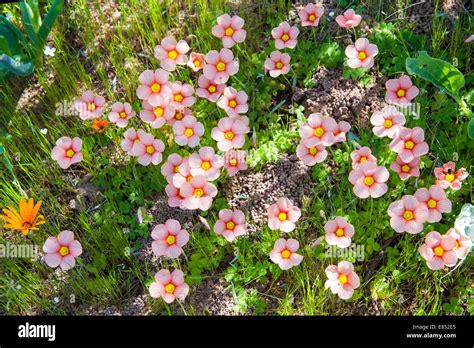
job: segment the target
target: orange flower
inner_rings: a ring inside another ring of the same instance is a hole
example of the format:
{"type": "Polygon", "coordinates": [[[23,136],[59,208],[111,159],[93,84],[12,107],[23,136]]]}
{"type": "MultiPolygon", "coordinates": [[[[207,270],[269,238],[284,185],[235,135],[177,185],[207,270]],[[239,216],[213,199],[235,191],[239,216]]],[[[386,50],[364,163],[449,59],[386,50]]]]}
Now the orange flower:
{"type": "Polygon", "coordinates": [[[108,124],[108,122],[107,120],[95,119],[93,122],[92,128],[99,132],[99,133],[103,133],[105,130],[108,124]]]}
{"type": "Polygon", "coordinates": [[[19,212],[15,209],[11,207],[7,207],[7,209],[3,209],[4,215],[0,215],[0,217],[8,223],[3,226],[7,228],[21,230],[23,235],[27,235],[30,230],[38,230],[37,226],[45,223],[43,214],[37,215],[42,203],[41,199],[35,205],[32,197],[27,201],[22,197],[19,204],[19,212]]]}

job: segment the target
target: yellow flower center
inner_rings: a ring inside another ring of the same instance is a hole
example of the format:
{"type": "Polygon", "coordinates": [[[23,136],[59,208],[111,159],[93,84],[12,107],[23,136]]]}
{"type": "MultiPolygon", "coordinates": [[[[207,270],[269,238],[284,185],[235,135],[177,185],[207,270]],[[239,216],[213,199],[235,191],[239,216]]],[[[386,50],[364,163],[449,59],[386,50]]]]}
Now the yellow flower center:
{"type": "Polygon", "coordinates": [[[315,22],[316,16],[312,14],[313,15],[310,15],[308,19],[309,19],[309,21],[313,22],[314,20],[315,22]]]}
{"type": "Polygon", "coordinates": [[[437,201],[433,199],[430,199],[427,204],[429,208],[433,208],[432,209],[437,207],[437,201]]]}
{"type": "Polygon", "coordinates": [[[456,240],[455,249],[456,247],[456,249],[460,247],[460,244],[458,240],[456,240]]]}
{"type": "Polygon", "coordinates": [[[401,89],[399,89],[396,93],[398,97],[404,97],[406,93],[405,90],[401,89]]]}
{"type": "Polygon", "coordinates": [[[190,137],[194,135],[194,132],[192,128],[186,128],[184,134],[188,137],[190,137]]]}
{"type": "Polygon", "coordinates": [[[119,115],[120,117],[121,118],[126,118],[127,116],[127,115],[123,110],[122,113],[121,111],[119,115]]]}
{"type": "Polygon", "coordinates": [[[59,250],[59,254],[64,257],[65,255],[66,257],[69,253],[69,248],[66,246],[62,246],[59,250]]]}
{"type": "Polygon", "coordinates": [[[151,86],[151,89],[153,93],[157,93],[160,92],[161,88],[161,85],[160,84],[155,82],[155,84],[154,82],[151,86]]]}
{"type": "Polygon", "coordinates": [[[288,41],[289,39],[289,35],[287,34],[285,34],[280,38],[284,41],[288,41]]]}
{"type": "Polygon", "coordinates": [[[403,218],[407,221],[409,221],[413,219],[414,217],[414,215],[412,211],[406,210],[403,214],[403,218]]]}
{"type": "Polygon", "coordinates": [[[362,163],[367,161],[368,160],[366,156],[363,156],[361,157],[359,162],[362,163]]]}
{"type": "Polygon", "coordinates": [[[234,100],[230,100],[228,105],[232,108],[235,108],[237,106],[237,102],[234,100]]]}
{"type": "Polygon", "coordinates": [[[286,212],[281,212],[278,214],[278,218],[280,221],[284,221],[287,220],[287,216],[288,217],[286,212]]]}
{"type": "Polygon", "coordinates": [[[201,64],[200,60],[196,59],[193,63],[195,67],[199,67],[201,64]]]}
{"type": "Polygon", "coordinates": [[[362,52],[364,51],[360,52],[359,52],[358,56],[359,60],[363,60],[366,59],[367,55],[366,52],[362,52]]]}
{"type": "Polygon", "coordinates": [[[319,127],[315,129],[313,134],[315,135],[313,136],[320,137],[324,134],[324,129],[321,127],[319,127]]]}
{"type": "Polygon", "coordinates": [[[196,197],[200,197],[203,196],[204,192],[202,188],[198,188],[194,190],[194,194],[196,197]]]}
{"type": "Polygon", "coordinates": [[[178,54],[179,53],[175,50],[171,50],[168,54],[168,57],[174,60],[175,59],[177,58],[178,54]]]}
{"type": "Polygon", "coordinates": [[[374,184],[374,180],[373,177],[367,176],[369,177],[365,177],[364,180],[364,184],[368,186],[372,186],[374,184]]]}
{"type": "Polygon", "coordinates": [[[287,259],[291,256],[291,251],[290,251],[286,249],[282,251],[281,254],[282,258],[287,259]]]}
{"type": "Polygon", "coordinates": [[[283,63],[282,62],[278,62],[277,64],[276,62],[276,66],[279,70],[280,69],[283,67],[283,63]]]}
{"type": "Polygon", "coordinates": [[[153,146],[150,145],[146,147],[146,151],[149,155],[150,154],[154,153],[155,149],[153,146]]]}
{"type": "Polygon", "coordinates": [[[222,72],[223,71],[226,69],[226,64],[223,62],[219,62],[216,66],[216,68],[217,70],[222,72]]]}
{"type": "Polygon", "coordinates": [[[442,257],[444,253],[444,249],[440,246],[436,247],[433,250],[435,254],[436,255],[441,257],[441,255],[442,257]]]}
{"type": "Polygon", "coordinates": [[[179,112],[175,114],[175,119],[180,120],[185,116],[181,113],[179,112]]]}
{"type": "Polygon", "coordinates": [[[181,95],[183,94],[176,94],[174,97],[174,101],[179,102],[180,102],[185,98],[181,95]]]}
{"type": "Polygon", "coordinates": [[[409,140],[411,141],[406,142],[405,144],[405,148],[408,149],[413,149],[414,145],[415,145],[413,141],[409,140]]]}
{"type": "Polygon", "coordinates": [[[189,175],[186,177],[186,181],[189,182],[190,182],[193,177],[191,176],[193,175],[189,175]]]}
{"type": "Polygon", "coordinates": [[[309,150],[308,150],[311,155],[316,155],[318,151],[316,147],[311,147],[313,148],[309,148],[309,150]]]}
{"type": "Polygon", "coordinates": [[[211,165],[209,161],[203,161],[201,165],[201,168],[205,170],[209,170],[211,167],[211,165]]]}
{"type": "Polygon", "coordinates": [[[165,286],[165,292],[171,294],[173,294],[175,290],[175,285],[171,283],[170,283],[165,286]]]}
{"type": "Polygon", "coordinates": [[[410,167],[409,166],[405,164],[406,165],[403,165],[401,169],[402,169],[403,172],[408,172],[410,171],[410,167]]]}
{"type": "Polygon", "coordinates": [[[66,151],[66,157],[71,158],[73,157],[75,153],[74,150],[70,149],[66,151]]]}
{"type": "Polygon", "coordinates": [[[173,235],[168,235],[168,238],[167,236],[166,241],[168,245],[172,245],[175,244],[176,240],[175,236],[173,235]]]}
{"type": "Polygon", "coordinates": [[[392,127],[393,123],[391,120],[385,120],[384,122],[384,126],[385,128],[389,128],[392,127]]]}
{"type": "Polygon", "coordinates": [[[178,165],[174,167],[174,172],[177,173],[179,172],[179,165],[178,165]]]}
{"type": "Polygon", "coordinates": [[[153,112],[156,117],[162,117],[164,112],[163,108],[158,106],[159,107],[154,108],[154,111],[153,112]]]}
{"type": "Polygon", "coordinates": [[[445,178],[448,182],[452,182],[453,181],[455,177],[454,174],[450,174],[452,173],[448,174],[445,176],[445,178]]]}
{"type": "Polygon", "coordinates": [[[234,32],[233,28],[230,27],[225,30],[225,35],[228,36],[232,36],[234,32]]]}
{"type": "Polygon", "coordinates": [[[344,274],[340,274],[338,278],[339,282],[343,285],[347,283],[348,281],[348,279],[346,275],[344,274]]]}
{"type": "Polygon", "coordinates": [[[234,137],[234,133],[232,131],[229,131],[225,132],[225,138],[229,140],[232,140],[234,137]]]}
{"type": "Polygon", "coordinates": [[[208,88],[208,90],[211,94],[212,93],[216,92],[216,86],[212,85],[211,84],[208,88]]]}
{"type": "Polygon", "coordinates": [[[235,226],[235,223],[232,221],[230,221],[226,223],[226,229],[229,230],[233,230],[235,226]]]}
{"type": "Polygon", "coordinates": [[[230,159],[229,164],[232,166],[236,166],[237,164],[237,160],[235,159],[230,159]]]}
{"type": "Polygon", "coordinates": [[[344,230],[341,228],[339,228],[337,229],[335,234],[339,237],[345,236],[344,235],[344,230]]]}

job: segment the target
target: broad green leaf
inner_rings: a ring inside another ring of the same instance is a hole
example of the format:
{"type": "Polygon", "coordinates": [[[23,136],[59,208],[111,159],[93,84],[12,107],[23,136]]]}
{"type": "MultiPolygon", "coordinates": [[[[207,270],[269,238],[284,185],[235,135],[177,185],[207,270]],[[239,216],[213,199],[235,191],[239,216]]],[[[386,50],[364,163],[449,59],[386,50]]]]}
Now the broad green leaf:
{"type": "Polygon", "coordinates": [[[464,77],[460,71],[448,62],[438,59],[430,57],[425,51],[420,51],[418,58],[406,58],[406,69],[408,73],[416,75],[432,83],[442,91],[445,91],[457,101],[460,101],[459,90],[464,86],[465,82],[464,77]]]}
{"type": "Polygon", "coordinates": [[[60,13],[64,4],[64,0],[56,0],[51,6],[47,13],[39,30],[38,35],[40,40],[45,41],[51,30],[57,17],[60,13]]]}
{"type": "Polygon", "coordinates": [[[468,124],[468,136],[472,139],[474,139],[474,118],[471,118],[471,119],[468,124]]]}
{"type": "Polygon", "coordinates": [[[7,26],[1,23],[0,24],[0,53],[4,53],[12,56],[21,54],[21,49],[19,39],[15,31],[13,31],[7,26]]]}
{"type": "Polygon", "coordinates": [[[34,63],[30,60],[21,61],[20,59],[15,59],[5,54],[0,54],[0,70],[5,70],[19,76],[26,76],[32,73],[34,69],[34,63]]]}
{"type": "Polygon", "coordinates": [[[34,15],[30,7],[30,6],[26,0],[22,0],[19,2],[20,6],[21,14],[24,25],[29,38],[32,43],[35,50],[37,51],[41,50],[41,48],[39,40],[33,23],[33,19],[32,16],[35,16],[34,15]]]}

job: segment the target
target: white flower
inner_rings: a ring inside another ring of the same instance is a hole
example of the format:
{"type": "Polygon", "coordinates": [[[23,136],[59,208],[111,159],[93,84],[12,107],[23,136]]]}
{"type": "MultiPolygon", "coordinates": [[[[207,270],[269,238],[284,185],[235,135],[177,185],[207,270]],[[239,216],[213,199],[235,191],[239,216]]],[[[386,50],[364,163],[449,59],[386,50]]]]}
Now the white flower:
{"type": "Polygon", "coordinates": [[[48,132],[49,131],[45,128],[43,128],[39,131],[44,135],[46,135],[48,132]]]}
{"type": "Polygon", "coordinates": [[[329,12],[328,16],[329,15],[331,17],[333,17],[335,13],[333,11],[329,12]]]}
{"type": "Polygon", "coordinates": [[[55,54],[56,48],[47,46],[45,46],[44,49],[44,54],[47,56],[51,56],[52,58],[55,54]]]}
{"type": "Polygon", "coordinates": [[[13,15],[11,13],[7,13],[6,15],[6,19],[11,22],[13,19],[13,15]]]}

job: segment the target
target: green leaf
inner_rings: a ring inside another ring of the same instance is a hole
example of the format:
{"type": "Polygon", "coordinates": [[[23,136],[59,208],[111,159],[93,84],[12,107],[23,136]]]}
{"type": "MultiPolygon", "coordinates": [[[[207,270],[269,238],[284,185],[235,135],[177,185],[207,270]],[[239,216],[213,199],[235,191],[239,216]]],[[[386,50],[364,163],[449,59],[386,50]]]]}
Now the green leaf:
{"type": "Polygon", "coordinates": [[[416,75],[432,83],[442,91],[445,91],[457,101],[460,101],[459,90],[464,86],[465,82],[463,74],[456,68],[448,62],[438,59],[430,57],[425,51],[420,51],[418,58],[406,58],[406,69],[408,73],[416,75]]]}
{"type": "Polygon", "coordinates": [[[5,54],[0,54],[0,71],[5,70],[16,75],[21,76],[25,76],[29,75],[33,72],[34,68],[34,64],[31,60],[27,60],[23,61],[19,59],[15,59],[5,54]]]}
{"type": "Polygon", "coordinates": [[[60,13],[64,4],[64,0],[56,0],[51,6],[46,15],[40,28],[38,32],[39,39],[43,41],[44,42],[49,34],[52,28],[57,17],[60,13]]]}
{"type": "Polygon", "coordinates": [[[469,138],[474,139],[474,118],[473,118],[469,121],[468,126],[468,134],[469,138]]]}
{"type": "Polygon", "coordinates": [[[19,1],[20,6],[21,14],[23,22],[25,26],[25,29],[32,43],[35,50],[40,52],[41,48],[41,45],[35,29],[36,20],[35,19],[35,12],[30,5],[26,0],[19,1]]]}

